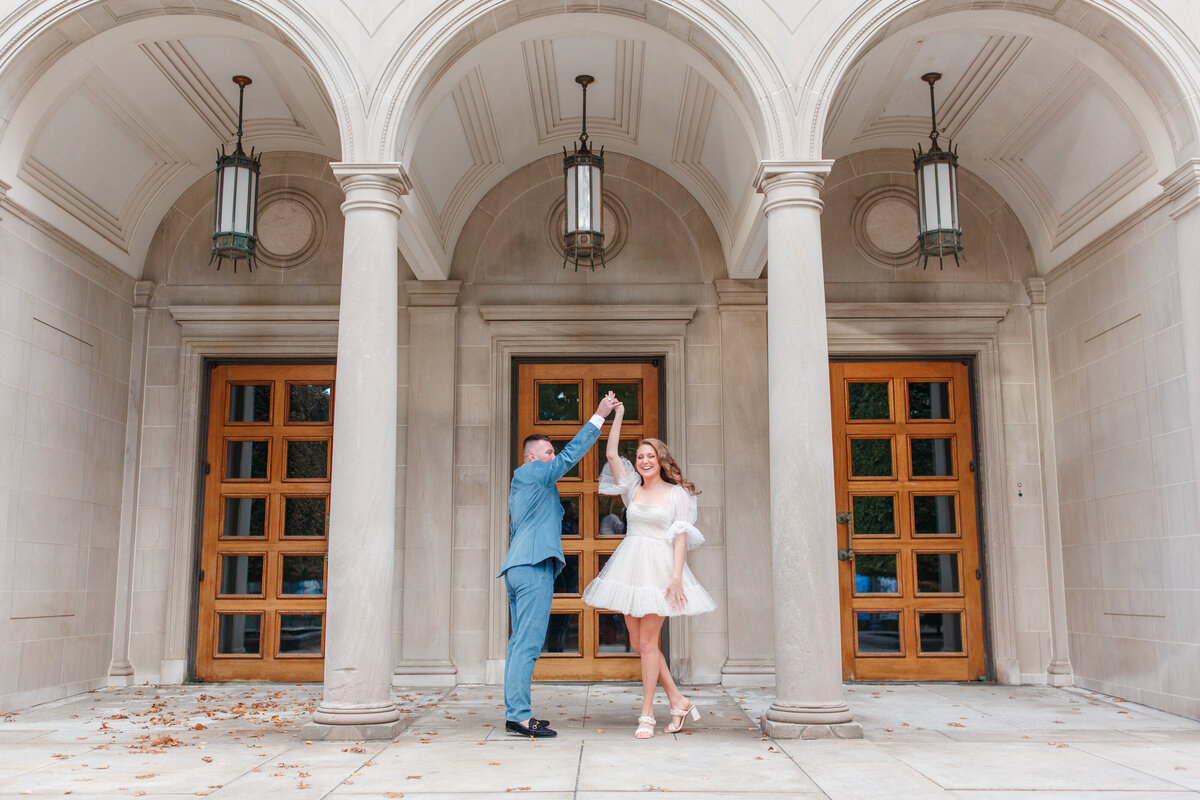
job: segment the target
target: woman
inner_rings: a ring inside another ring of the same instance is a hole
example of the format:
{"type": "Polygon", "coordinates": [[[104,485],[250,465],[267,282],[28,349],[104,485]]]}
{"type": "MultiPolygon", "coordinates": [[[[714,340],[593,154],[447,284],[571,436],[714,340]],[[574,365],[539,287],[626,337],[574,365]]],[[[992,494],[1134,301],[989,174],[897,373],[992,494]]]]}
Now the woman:
{"type": "Polygon", "coordinates": [[[583,600],[590,605],[623,613],[631,643],[640,656],[643,691],[643,701],[635,736],[644,739],[654,736],[653,700],[657,684],[661,683],[667,695],[672,720],[665,733],[681,732],[688,715],[697,721],[701,718],[693,703],[679,692],[658,645],[665,617],[703,613],[714,609],[716,605],[685,564],[685,551],[705,541],[694,525],[697,515],[696,488],[686,480],[665,445],[657,439],[644,439],[636,450],[636,467],[617,453],[624,405],[616,406],[606,449],[607,465],[600,475],[600,494],[620,495],[626,505],[628,525],[623,540],[597,577],[584,589],[583,600]]]}

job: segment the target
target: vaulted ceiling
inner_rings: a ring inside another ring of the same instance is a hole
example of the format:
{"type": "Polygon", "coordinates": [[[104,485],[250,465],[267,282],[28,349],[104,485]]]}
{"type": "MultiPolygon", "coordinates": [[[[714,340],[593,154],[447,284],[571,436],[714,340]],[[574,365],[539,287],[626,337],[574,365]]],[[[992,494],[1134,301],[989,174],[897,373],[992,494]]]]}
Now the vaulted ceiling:
{"type": "Polygon", "coordinates": [[[999,192],[1018,215],[1033,246],[1040,271],[1045,272],[1162,192],[1158,182],[1173,170],[1180,131],[1173,131],[1132,68],[1080,33],[1028,14],[975,11],[947,14],[906,26],[875,46],[855,65],[832,103],[826,129],[825,154],[831,158],[871,149],[928,147],[930,126],[928,85],[920,79],[927,72],[943,73],[935,88],[942,139],[950,136],[958,146],[961,166],[976,173],[999,192]]]}

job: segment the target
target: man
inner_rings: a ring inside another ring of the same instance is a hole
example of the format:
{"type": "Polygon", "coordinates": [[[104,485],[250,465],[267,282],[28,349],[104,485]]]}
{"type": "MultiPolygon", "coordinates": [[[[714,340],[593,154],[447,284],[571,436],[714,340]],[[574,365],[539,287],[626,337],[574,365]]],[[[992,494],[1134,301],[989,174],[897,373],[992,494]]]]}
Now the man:
{"type": "Polygon", "coordinates": [[[505,669],[506,732],[516,735],[547,739],[557,735],[547,721],[534,718],[530,707],[532,673],[543,646],[549,621],[554,581],[565,565],[561,542],[562,507],[556,487],[557,481],[575,465],[598,439],[605,417],[620,403],[610,391],[600,402],[593,416],[557,456],[549,437],[539,434],[528,436],[522,444],[522,465],[513,472],[509,498],[510,542],[508,553],[498,577],[504,577],[509,597],[512,631],[509,639],[505,669]]]}

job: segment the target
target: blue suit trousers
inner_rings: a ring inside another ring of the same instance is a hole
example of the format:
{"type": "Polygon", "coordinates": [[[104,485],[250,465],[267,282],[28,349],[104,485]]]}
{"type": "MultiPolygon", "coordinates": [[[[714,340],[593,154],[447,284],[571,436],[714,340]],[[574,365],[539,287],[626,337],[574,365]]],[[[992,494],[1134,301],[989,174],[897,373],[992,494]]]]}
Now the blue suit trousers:
{"type": "Polygon", "coordinates": [[[508,644],[504,683],[506,720],[523,722],[531,718],[531,687],[533,670],[544,644],[549,620],[557,562],[552,557],[533,565],[521,565],[510,567],[504,574],[509,599],[512,630],[508,644]]]}

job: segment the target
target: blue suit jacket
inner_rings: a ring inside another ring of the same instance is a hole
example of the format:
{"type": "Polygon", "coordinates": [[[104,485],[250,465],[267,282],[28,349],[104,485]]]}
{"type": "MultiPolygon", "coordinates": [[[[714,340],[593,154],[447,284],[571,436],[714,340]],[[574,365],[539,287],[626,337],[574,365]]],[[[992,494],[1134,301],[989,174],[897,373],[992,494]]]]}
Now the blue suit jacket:
{"type": "Polygon", "coordinates": [[[561,530],[563,511],[556,485],[558,480],[576,464],[598,439],[601,430],[588,422],[552,461],[533,461],[522,465],[513,472],[509,499],[510,541],[508,553],[498,577],[514,566],[538,564],[547,559],[556,558],[556,576],[565,564],[561,543],[561,530]]]}

